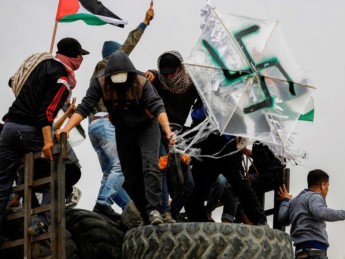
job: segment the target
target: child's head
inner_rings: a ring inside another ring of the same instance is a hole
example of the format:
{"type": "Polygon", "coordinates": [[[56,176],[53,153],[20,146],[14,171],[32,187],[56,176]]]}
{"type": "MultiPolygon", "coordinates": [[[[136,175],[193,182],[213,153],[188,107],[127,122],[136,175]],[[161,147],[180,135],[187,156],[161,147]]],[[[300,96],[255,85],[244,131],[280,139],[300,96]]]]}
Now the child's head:
{"type": "Polygon", "coordinates": [[[329,185],[329,175],[325,172],[319,169],[317,169],[310,171],[308,174],[307,180],[308,184],[308,188],[312,187],[316,187],[320,189],[322,195],[325,197],[327,196],[329,185]]]}

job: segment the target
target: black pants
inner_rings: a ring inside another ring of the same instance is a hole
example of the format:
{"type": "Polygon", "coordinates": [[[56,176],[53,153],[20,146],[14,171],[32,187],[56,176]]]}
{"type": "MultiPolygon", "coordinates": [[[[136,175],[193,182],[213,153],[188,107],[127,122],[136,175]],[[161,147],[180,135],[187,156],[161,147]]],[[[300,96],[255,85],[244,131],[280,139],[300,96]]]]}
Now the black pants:
{"type": "MultiPolygon", "coordinates": [[[[81,176],[81,169],[77,163],[65,163],[65,196],[67,197],[71,194],[73,190],[73,186],[80,180],[81,176]]],[[[36,159],[34,163],[34,180],[50,176],[50,161],[47,159],[36,159]]],[[[21,165],[18,170],[18,176],[16,180],[17,185],[23,184],[25,180],[24,177],[24,165],[21,165]]],[[[42,188],[37,187],[32,190],[35,192],[42,192],[42,188]]],[[[47,184],[42,186],[45,188],[48,187],[50,188],[50,184],[47,184]]],[[[23,191],[17,193],[23,198],[23,191]]]]}
{"type": "Polygon", "coordinates": [[[210,214],[215,210],[220,201],[223,206],[223,210],[221,219],[230,221],[234,223],[235,216],[237,211],[238,203],[238,199],[237,194],[235,194],[233,189],[226,179],[223,175],[219,175],[217,181],[213,185],[210,192],[207,200],[206,209],[207,213],[210,214]]]}
{"type": "Polygon", "coordinates": [[[157,120],[154,119],[150,124],[145,126],[134,132],[116,132],[116,139],[119,157],[122,169],[125,179],[124,185],[129,195],[134,202],[143,217],[147,222],[147,213],[154,209],[157,210],[162,203],[162,188],[161,173],[158,166],[160,141],[161,137],[160,131],[157,120]]]}
{"type": "MultiPolygon", "coordinates": [[[[261,170],[258,173],[258,175],[251,173],[251,168],[249,171],[251,182],[251,184],[260,201],[262,200],[266,192],[273,190],[276,192],[278,192],[280,186],[282,186],[283,182],[283,173],[284,169],[283,167],[281,168],[276,168],[261,170]]],[[[279,199],[278,201],[277,200],[278,204],[280,203],[279,199]]]]}
{"type": "Polygon", "coordinates": [[[10,197],[11,189],[17,173],[17,170],[20,164],[21,159],[26,152],[38,152],[42,150],[43,142],[42,132],[40,128],[11,122],[6,122],[0,136],[0,237],[2,234],[2,230],[3,222],[6,216],[6,207],[10,197]]]}
{"type": "MultiPolygon", "coordinates": [[[[76,163],[67,164],[66,162],[65,167],[65,197],[69,196],[73,190],[73,186],[78,182],[81,177],[81,171],[79,165],[76,163]]],[[[50,204],[51,198],[50,184],[49,183],[33,188],[32,196],[32,200],[31,207],[33,208],[41,206],[36,197],[36,193],[42,193],[42,200],[41,205],[50,204]]],[[[51,166],[50,160],[41,158],[34,161],[34,180],[50,176],[51,166]]],[[[49,225],[50,223],[50,211],[45,211],[47,212],[38,213],[37,217],[39,221],[41,221],[49,225]]],[[[17,185],[24,183],[25,179],[24,169],[24,165],[21,165],[18,170],[18,176],[16,182],[17,185]]],[[[22,191],[17,193],[22,197],[24,193],[22,191]]]]}
{"type": "MultiPolygon", "coordinates": [[[[207,222],[207,215],[204,203],[207,199],[213,184],[216,181],[219,174],[223,174],[231,185],[238,196],[239,200],[249,219],[255,224],[266,224],[266,217],[263,209],[254,191],[250,185],[244,174],[244,170],[242,164],[242,152],[238,152],[232,155],[224,157],[220,159],[205,158],[201,161],[194,161],[193,163],[192,172],[195,184],[193,192],[186,204],[185,208],[189,221],[202,222],[207,222]]],[[[230,142],[223,136],[212,134],[199,145],[203,154],[213,154],[221,149],[227,144],[226,148],[222,151],[220,155],[227,154],[237,150],[235,139],[230,142]]]]}
{"type": "Polygon", "coordinates": [[[308,249],[306,249],[295,255],[295,259],[328,259],[326,251],[316,250],[308,249]]]}

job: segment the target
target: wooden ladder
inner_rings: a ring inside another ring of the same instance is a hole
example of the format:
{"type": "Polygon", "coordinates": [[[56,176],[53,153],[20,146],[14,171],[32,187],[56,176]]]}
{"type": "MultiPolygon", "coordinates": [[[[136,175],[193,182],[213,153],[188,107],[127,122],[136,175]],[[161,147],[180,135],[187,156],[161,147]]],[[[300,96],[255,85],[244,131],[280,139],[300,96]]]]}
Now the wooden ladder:
{"type": "Polygon", "coordinates": [[[33,255],[33,243],[44,240],[50,240],[51,259],[66,259],[66,239],[65,216],[65,160],[67,156],[67,137],[66,133],[62,133],[60,143],[55,143],[53,147],[53,160],[51,161],[50,176],[34,180],[34,165],[35,159],[43,157],[41,152],[35,153],[32,152],[25,154],[24,166],[25,168],[25,179],[24,184],[16,186],[12,188],[12,193],[20,191],[24,191],[24,196],[23,209],[18,212],[7,215],[6,221],[10,221],[16,219],[23,218],[24,225],[23,238],[7,241],[0,245],[0,250],[4,250],[9,248],[22,246],[24,250],[23,249],[24,258],[31,259],[33,255]],[[28,229],[31,224],[33,215],[50,210],[51,214],[51,224],[48,232],[32,237],[28,233],[28,229]],[[49,183],[50,183],[51,193],[51,203],[34,208],[31,207],[33,188],[49,183]]]}

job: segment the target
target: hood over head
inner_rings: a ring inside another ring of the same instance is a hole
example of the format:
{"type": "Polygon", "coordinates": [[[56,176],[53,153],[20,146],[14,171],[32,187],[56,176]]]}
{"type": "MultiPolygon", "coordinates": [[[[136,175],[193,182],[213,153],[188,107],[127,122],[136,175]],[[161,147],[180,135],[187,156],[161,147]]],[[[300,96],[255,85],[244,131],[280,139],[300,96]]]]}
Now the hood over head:
{"type": "Polygon", "coordinates": [[[129,58],[124,52],[119,51],[110,55],[109,58],[108,62],[105,69],[104,76],[108,77],[114,74],[124,72],[132,73],[136,73],[136,74],[140,73],[134,66],[130,59],[129,58]]]}
{"type": "Polygon", "coordinates": [[[181,55],[178,51],[172,50],[173,51],[168,51],[159,56],[157,62],[157,66],[160,74],[167,74],[172,73],[176,71],[177,67],[181,65],[183,61],[183,59],[181,55]]]}

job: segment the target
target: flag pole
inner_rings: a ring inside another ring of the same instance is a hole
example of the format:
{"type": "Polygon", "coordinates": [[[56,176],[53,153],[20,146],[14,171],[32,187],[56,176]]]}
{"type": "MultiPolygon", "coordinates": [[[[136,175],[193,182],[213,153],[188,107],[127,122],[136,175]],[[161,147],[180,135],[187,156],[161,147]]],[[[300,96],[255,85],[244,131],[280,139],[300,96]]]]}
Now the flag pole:
{"type": "MultiPolygon", "coordinates": [[[[154,2],[155,1],[151,0],[150,5],[150,9],[153,9],[154,2]]],[[[154,19],[152,18],[154,17],[150,17],[150,20],[154,19]]]]}
{"type": "Polygon", "coordinates": [[[58,23],[58,21],[55,21],[55,22],[52,38],[50,48],[50,53],[52,54],[54,46],[55,39],[58,23]]]}

